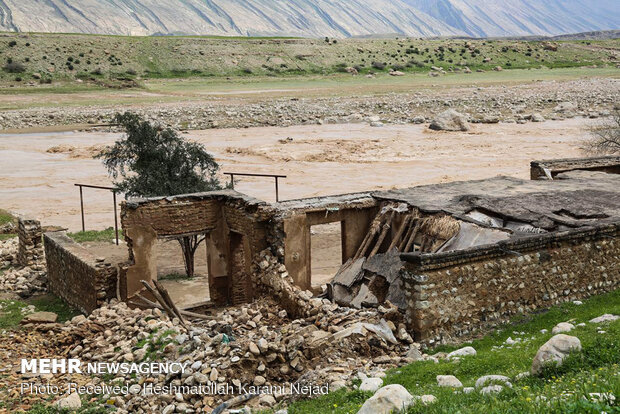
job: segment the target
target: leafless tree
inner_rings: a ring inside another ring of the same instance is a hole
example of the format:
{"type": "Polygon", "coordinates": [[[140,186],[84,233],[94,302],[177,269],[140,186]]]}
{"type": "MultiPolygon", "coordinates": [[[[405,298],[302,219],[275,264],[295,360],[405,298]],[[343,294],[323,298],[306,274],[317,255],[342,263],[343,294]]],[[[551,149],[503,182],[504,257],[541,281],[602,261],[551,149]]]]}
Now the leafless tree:
{"type": "Polygon", "coordinates": [[[616,109],[610,118],[601,123],[590,128],[590,138],[586,143],[586,151],[593,154],[616,154],[620,153],[620,110],[616,109]]]}

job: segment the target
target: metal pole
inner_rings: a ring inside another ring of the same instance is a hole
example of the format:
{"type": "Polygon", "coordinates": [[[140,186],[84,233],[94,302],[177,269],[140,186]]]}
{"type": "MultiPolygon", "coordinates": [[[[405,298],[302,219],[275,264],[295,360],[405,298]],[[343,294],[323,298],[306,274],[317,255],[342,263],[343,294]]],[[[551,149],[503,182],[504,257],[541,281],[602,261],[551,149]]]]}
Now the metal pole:
{"type": "Polygon", "coordinates": [[[82,232],[86,231],[85,230],[84,210],[83,203],[83,195],[82,186],[79,186],[80,192],[80,196],[81,214],[82,228],[82,232]]]}
{"type": "Polygon", "coordinates": [[[230,174],[231,180],[231,189],[235,190],[234,189],[234,174],[230,174]]]}
{"type": "Polygon", "coordinates": [[[119,245],[118,224],[117,219],[117,208],[116,195],[116,191],[114,190],[112,190],[113,194],[114,212],[114,221],[115,231],[116,241],[116,245],[119,245]]]}
{"type": "Polygon", "coordinates": [[[276,202],[279,202],[279,198],[278,185],[278,178],[279,177],[275,176],[275,188],[276,198],[276,202]]]}

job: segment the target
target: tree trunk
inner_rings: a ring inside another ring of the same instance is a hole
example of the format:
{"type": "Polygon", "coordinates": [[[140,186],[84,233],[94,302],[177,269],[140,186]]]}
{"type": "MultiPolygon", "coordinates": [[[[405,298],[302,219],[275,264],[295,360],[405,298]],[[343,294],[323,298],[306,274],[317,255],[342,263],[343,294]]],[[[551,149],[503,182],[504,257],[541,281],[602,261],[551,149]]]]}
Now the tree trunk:
{"type": "Polygon", "coordinates": [[[197,249],[201,242],[205,240],[205,236],[193,235],[191,236],[184,236],[178,239],[177,239],[181,246],[184,262],[186,275],[189,277],[194,277],[194,259],[195,253],[197,249]]]}

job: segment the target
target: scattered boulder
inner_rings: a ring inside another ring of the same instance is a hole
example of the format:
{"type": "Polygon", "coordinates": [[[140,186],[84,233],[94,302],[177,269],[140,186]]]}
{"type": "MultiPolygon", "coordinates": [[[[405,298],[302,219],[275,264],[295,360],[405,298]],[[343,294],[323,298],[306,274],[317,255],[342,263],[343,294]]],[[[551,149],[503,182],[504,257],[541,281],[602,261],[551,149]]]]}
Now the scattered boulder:
{"type": "Polygon", "coordinates": [[[35,312],[26,316],[22,319],[21,323],[25,324],[26,323],[54,323],[57,321],[58,315],[52,312],[35,312]]]}
{"type": "Polygon", "coordinates": [[[443,387],[448,387],[459,388],[463,387],[463,386],[462,382],[452,375],[437,375],[436,379],[437,379],[438,386],[443,387]]]}
{"type": "Polygon", "coordinates": [[[533,113],[530,118],[532,122],[545,122],[545,118],[539,113],[533,113]]]}
{"type": "Polygon", "coordinates": [[[598,317],[594,318],[589,321],[591,323],[602,323],[611,322],[616,320],[620,318],[620,316],[609,314],[605,314],[598,317]]]}
{"type": "Polygon", "coordinates": [[[456,131],[468,131],[469,127],[466,116],[452,109],[449,109],[436,116],[432,121],[429,128],[433,130],[456,131]]]}
{"type": "Polygon", "coordinates": [[[545,365],[550,363],[554,363],[561,365],[564,359],[568,356],[570,352],[579,351],[582,349],[580,340],[576,337],[563,334],[557,334],[540,347],[532,363],[531,372],[534,376],[540,373],[545,365]]]}
{"type": "Polygon", "coordinates": [[[503,389],[504,388],[500,385],[492,385],[485,387],[480,390],[480,393],[484,395],[493,394],[501,392],[503,389]]]}
{"type": "Polygon", "coordinates": [[[577,106],[574,103],[570,102],[560,102],[554,109],[555,112],[563,113],[568,112],[573,112],[577,110],[577,106]]]}
{"type": "Polygon", "coordinates": [[[57,407],[62,410],[76,410],[82,407],[82,403],[78,393],[74,392],[67,396],[60,399],[55,403],[57,407]]]}
{"type": "Polygon", "coordinates": [[[406,358],[416,361],[421,360],[423,357],[422,353],[419,348],[419,344],[417,347],[416,345],[418,344],[412,344],[406,354],[406,358]]]}
{"type": "Polygon", "coordinates": [[[570,332],[571,330],[575,328],[575,326],[570,323],[565,322],[561,322],[556,325],[552,330],[552,334],[557,334],[566,332],[570,332]]]}
{"type": "Polygon", "coordinates": [[[404,72],[400,71],[392,71],[388,73],[392,76],[404,76],[405,74],[404,72]]]}
{"type": "Polygon", "coordinates": [[[428,405],[433,403],[436,402],[437,398],[433,395],[423,395],[418,397],[419,396],[414,397],[414,400],[418,401],[424,405],[428,405]]]}
{"type": "Polygon", "coordinates": [[[383,380],[380,378],[365,378],[360,385],[359,390],[362,391],[367,391],[374,392],[378,390],[383,384],[383,380]]]}
{"type": "Polygon", "coordinates": [[[487,383],[492,382],[490,383],[497,382],[501,382],[511,389],[512,385],[509,378],[505,376],[501,375],[486,375],[481,377],[476,380],[475,387],[478,388],[484,387],[487,383]]]}
{"type": "Polygon", "coordinates": [[[401,384],[392,384],[381,388],[363,404],[357,414],[391,414],[393,411],[404,410],[410,406],[414,402],[414,398],[401,384]]]}
{"type": "Polygon", "coordinates": [[[457,357],[471,356],[476,355],[476,351],[473,347],[469,346],[450,352],[447,356],[447,358],[450,359],[457,357]]]}

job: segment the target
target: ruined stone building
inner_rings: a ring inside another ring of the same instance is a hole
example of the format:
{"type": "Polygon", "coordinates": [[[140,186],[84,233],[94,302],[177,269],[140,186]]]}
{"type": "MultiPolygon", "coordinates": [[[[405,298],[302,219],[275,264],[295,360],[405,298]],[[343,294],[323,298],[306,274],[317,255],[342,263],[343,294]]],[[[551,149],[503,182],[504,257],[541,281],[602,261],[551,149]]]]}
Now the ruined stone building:
{"type": "MultiPolygon", "coordinates": [[[[503,322],[510,316],[616,289],[620,284],[620,157],[605,157],[593,159],[539,161],[531,162],[531,180],[499,176],[488,179],[286,201],[270,204],[230,190],[126,201],[122,205],[121,221],[129,252],[128,262],[119,264],[115,273],[87,258],[89,271],[77,265],[80,255],[61,236],[48,233],[45,237],[46,252],[52,290],[88,311],[110,297],[130,298],[144,289],[140,281],[155,279],[157,258],[153,247],[156,240],[198,234],[206,236],[210,300],[217,305],[233,305],[250,301],[274,287],[260,278],[260,263],[265,250],[277,257],[302,296],[321,294],[343,306],[372,307],[391,302],[405,315],[408,329],[417,341],[428,343],[469,334],[475,330],[503,322]],[[313,285],[311,249],[313,225],[339,222],[342,265],[324,291],[313,285]],[[72,274],[79,271],[88,275],[85,282],[72,274]],[[76,300],[75,291],[84,292],[76,300]]],[[[293,306],[296,298],[283,299],[293,306]]]]}

